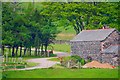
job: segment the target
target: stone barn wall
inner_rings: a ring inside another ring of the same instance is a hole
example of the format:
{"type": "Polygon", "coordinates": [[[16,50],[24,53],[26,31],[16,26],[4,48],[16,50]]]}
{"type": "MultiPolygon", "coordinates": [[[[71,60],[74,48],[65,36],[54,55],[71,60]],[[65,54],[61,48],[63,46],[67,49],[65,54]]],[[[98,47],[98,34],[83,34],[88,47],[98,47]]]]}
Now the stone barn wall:
{"type": "Polygon", "coordinates": [[[87,41],[89,42],[85,41],[72,41],[70,42],[71,46],[71,54],[74,55],[78,55],[83,58],[87,59],[88,55],[89,56],[94,60],[96,60],[103,63],[108,63],[113,65],[118,66],[118,62],[120,61],[118,56],[117,58],[116,56],[116,60],[115,58],[113,59],[114,56],[117,55],[119,56],[120,54],[120,52],[116,53],[107,53],[109,54],[103,53],[101,55],[101,50],[102,50],[101,48],[105,49],[109,47],[111,45],[120,45],[120,36],[117,31],[115,31],[109,35],[106,39],[100,42],[101,41],[87,41]],[[101,47],[102,42],[103,44],[101,47]]]}
{"type": "Polygon", "coordinates": [[[100,56],[102,56],[102,58],[101,62],[104,63],[108,63],[115,66],[118,66],[118,54],[117,57],[115,53],[104,53],[100,56]],[[115,58],[115,56],[116,56],[116,57],[115,58]]]}
{"type": "Polygon", "coordinates": [[[104,41],[101,42],[105,43],[102,45],[104,46],[103,49],[105,49],[109,47],[110,45],[119,44],[120,44],[119,36],[120,38],[120,36],[116,30],[108,36],[104,41]]]}
{"type": "MultiPolygon", "coordinates": [[[[120,36],[117,31],[115,31],[109,35],[103,42],[104,44],[103,45],[103,49],[105,49],[109,47],[111,45],[119,45],[120,43],[120,36]]],[[[118,61],[119,53],[103,53],[102,56],[102,62],[105,63],[109,63],[113,65],[118,66],[118,61]],[[114,56],[117,55],[117,56],[115,60],[114,56]],[[113,58],[114,58],[114,59],[113,60],[113,58]]]]}
{"type": "Polygon", "coordinates": [[[100,53],[101,48],[100,43],[99,41],[94,41],[92,42],[88,41],[90,42],[78,41],[76,42],[71,42],[71,52],[72,50],[71,54],[74,55],[78,55],[82,57],[83,58],[87,59],[88,56],[91,56],[93,59],[98,60],[98,56],[97,58],[99,51],[100,53]]]}

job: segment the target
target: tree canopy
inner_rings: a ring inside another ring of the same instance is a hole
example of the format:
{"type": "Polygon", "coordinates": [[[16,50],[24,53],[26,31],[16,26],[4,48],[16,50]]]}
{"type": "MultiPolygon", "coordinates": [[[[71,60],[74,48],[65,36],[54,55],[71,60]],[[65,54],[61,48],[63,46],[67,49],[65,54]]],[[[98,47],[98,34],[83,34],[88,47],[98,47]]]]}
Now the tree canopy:
{"type": "Polygon", "coordinates": [[[35,55],[43,55],[43,51],[47,52],[47,48],[50,43],[54,40],[58,32],[60,31],[56,28],[61,26],[65,28],[68,28],[68,26],[74,27],[74,29],[76,32],[77,35],[80,31],[88,29],[98,29],[105,25],[109,26],[111,28],[115,28],[119,30],[120,32],[120,29],[118,21],[118,12],[119,6],[118,8],[118,3],[114,3],[106,2],[103,3],[99,2],[51,2],[31,3],[20,3],[12,2],[10,3],[2,3],[2,46],[4,51],[4,46],[10,46],[8,47],[12,48],[12,56],[13,56],[17,55],[19,47],[20,47],[20,56],[22,56],[22,46],[24,49],[24,55],[26,55],[26,51],[27,49],[30,50],[30,56],[31,54],[31,48],[34,47],[35,49],[35,55]],[[15,51],[16,48],[16,53],[15,51]]]}
{"type": "Polygon", "coordinates": [[[58,24],[66,26],[70,25],[73,26],[76,32],[76,34],[77,34],[84,29],[96,29],[100,28],[105,25],[109,26],[109,27],[118,29],[120,32],[120,30],[118,23],[118,3],[114,3],[106,2],[103,3],[99,2],[83,2],[85,3],[79,2],[70,2],[66,3],[62,2],[56,3],[50,2],[52,3],[44,3],[46,9],[42,12],[47,14],[51,16],[52,16],[58,20],[58,24]],[[62,24],[61,22],[62,20],[62,24]]]}

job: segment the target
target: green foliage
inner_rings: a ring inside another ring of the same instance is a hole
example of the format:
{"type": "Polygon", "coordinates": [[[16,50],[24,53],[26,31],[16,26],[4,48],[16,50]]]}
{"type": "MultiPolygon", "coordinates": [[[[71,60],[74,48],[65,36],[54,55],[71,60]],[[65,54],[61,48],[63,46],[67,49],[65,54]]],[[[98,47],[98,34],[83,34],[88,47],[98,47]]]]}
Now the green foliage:
{"type": "Polygon", "coordinates": [[[81,65],[85,65],[85,63],[86,63],[84,59],[83,59],[79,62],[81,62],[81,65]]]}
{"type": "Polygon", "coordinates": [[[17,69],[20,69],[25,68],[25,65],[19,65],[21,66],[16,66],[17,69]]]}
{"type": "Polygon", "coordinates": [[[61,3],[63,2],[59,3],[54,3],[50,2],[52,3],[46,3],[45,5],[45,3],[42,5],[46,6],[46,10],[42,12],[46,13],[44,14],[52,13],[48,15],[54,16],[55,20],[56,19],[59,26],[63,26],[64,24],[64,26],[69,25],[73,26],[77,34],[82,30],[85,29],[96,29],[100,28],[104,25],[106,25],[104,24],[111,26],[109,27],[115,28],[119,30],[120,30],[118,23],[118,3],[103,2],[103,3],[92,2],[86,3],[88,2],[84,3],[86,2],[83,3],[77,2],[61,3]]]}
{"type": "Polygon", "coordinates": [[[56,57],[58,55],[54,54],[50,54],[49,57],[56,57]]]}
{"type": "Polygon", "coordinates": [[[4,69],[16,69],[14,68],[20,69],[25,68],[25,65],[20,65],[16,66],[14,65],[10,65],[8,66],[4,66],[4,69]]]}
{"type": "MultiPolygon", "coordinates": [[[[47,51],[47,46],[55,39],[56,35],[58,32],[56,26],[53,22],[50,16],[41,14],[41,9],[36,8],[33,4],[29,3],[25,3],[29,5],[24,9],[20,3],[3,3],[3,9],[2,14],[3,12],[2,19],[3,17],[2,23],[3,27],[2,34],[3,32],[2,40],[3,46],[8,46],[13,48],[12,53],[13,56],[15,52],[14,48],[19,47],[29,48],[34,47],[36,48],[35,55],[37,55],[37,50],[41,45],[45,46],[45,50],[47,51]]],[[[41,51],[43,51],[43,48],[41,48],[41,51]]],[[[24,54],[25,56],[25,52],[24,50],[24,54]]],[[[21,57],[21,52],[20,55],[21,57]]],[[[21,51],[22,53],[22,50],[21,51]]]]}
{"type": "Polygon", "coordinates": [[[86,63],[84,59],[77,55],[72,55],[71,58],[72,60],[76,60],[76,63],[79,62],[83,65],[86,63]]]}
{"type": "MultiPolygon", "coordinates": [[[[118,4],[120,3],[102,2],[104,3],[90,2],[83,2],[85,3],[77,2],[67,2],[69,3],[61,2],[56,2],[58,3],[53,2],[43,3],[45,2],[39,3],[9,3],[11,2],[5,3],[3,1],[2,5],[3,9],[2,10],[2,45],[7,46],[14,47],[12,48],[20,47],[29,48],[34,47],[36,48],[35,55],[38,55],[38,49],[42,51],[43,51],[43,45],[45,48],[45,52],[46,52],[49,45],[55,38],[58,39],[60,38],[56,38],[56,35],[61,31],[64,33],[66,32],[62,30],[63,27],[66,31],[67,30],[72,27],[73,27],[77,35],[80,31],[81,31],[85,29],[95,29],[102,28],[103,25],[109,25],[111,29],[112,28],[115,28],[119,30],[120,31],[118,15],[118,8],[119,10],[118,4]],[[61,30],[57,30],[60,29],[62,29],[61,30]],[[41,49],[38,48],[42,47],[41,48],[41,49]]],[[[12,53],[16,53],[15,52],[14,48],[12,53]]],[[[67,38],[71,39],[71,35],[67,38]]],[[[72,37],[74,36],[73,34],[72,37]]]]}
{"type": "Polygon", "coordinates": [[[2,64],[13,65],[17,64],[18,63],[10,62],[2,62],[2,64]]]}
{"type": "Polygon", "coordinates": [[[75,59],[78,63],[79,60],[79,62],[83,59],[81,57],[76,55],[72,55],[71,58],[71,59],[75,59]]]}
{"type": "Polygon", "coordinates": [[[4,69],[14,69],[16,67],[13,65],[9,65],[11,66],[4,66],[4,69]]]}

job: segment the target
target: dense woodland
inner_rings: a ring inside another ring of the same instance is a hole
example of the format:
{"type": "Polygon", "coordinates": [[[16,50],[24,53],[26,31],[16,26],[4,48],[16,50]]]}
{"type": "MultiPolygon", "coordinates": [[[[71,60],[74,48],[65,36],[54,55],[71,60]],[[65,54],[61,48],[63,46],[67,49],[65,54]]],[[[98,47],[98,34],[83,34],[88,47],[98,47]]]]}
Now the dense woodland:
{"type": "Polygon", "coordinates": [[[27,55],[31,55],[31,48],[35,48],[34,56],[35,55],[36,56],[40,55],[45,54],[44,56],[47,56],[47,48],[52,41],[54,40],[56,36],[61,30],[59,30],[56,28],[61,26],[65,28],[66,30],[68,27],[69,26],[74,27],[74,29],[76,32],[77,35],[80,31],[88,29],[98,29],[103,27],[101,26],[109,26],[109,27],[118,29],[120,32],[120,27],[118,27],[120,24],[118,21],[118,12],[119,6],[118,8],[118,3],[106,3],[88,2],[84,3],[76,2],[67,2],[69,3],[61,2],[56,2],[28,3],[19,3],[15,2],[11,3],[6,2],[8,3],[2,3],[2,47],[1,45],[3,55],[5,54],[4,51],[5,47],[9,48],[9,53],[11,49],[12,51],[12,52],[8,54],[11,54],[11,56],[25,56],[27,51],[30,53],[27,55]],[[20,54],[18,54],[18,49],[20,52],[20,54]],[[24,50],[21,49],[25,48],[24,49],[24,50]]]}

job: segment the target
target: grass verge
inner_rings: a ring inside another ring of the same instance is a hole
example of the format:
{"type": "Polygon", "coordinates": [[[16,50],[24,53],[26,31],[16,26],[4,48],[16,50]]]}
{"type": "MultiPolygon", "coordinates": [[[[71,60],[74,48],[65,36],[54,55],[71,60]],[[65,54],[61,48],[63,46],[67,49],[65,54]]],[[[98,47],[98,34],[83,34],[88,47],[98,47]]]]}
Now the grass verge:
{"type": "Polygon", "coordinates": [[[6,78],[118,78],[118,69],[37,69],[35,70],[19,71],[9,71],[3,72],[3,76],[1,77],[6,78]]]}

